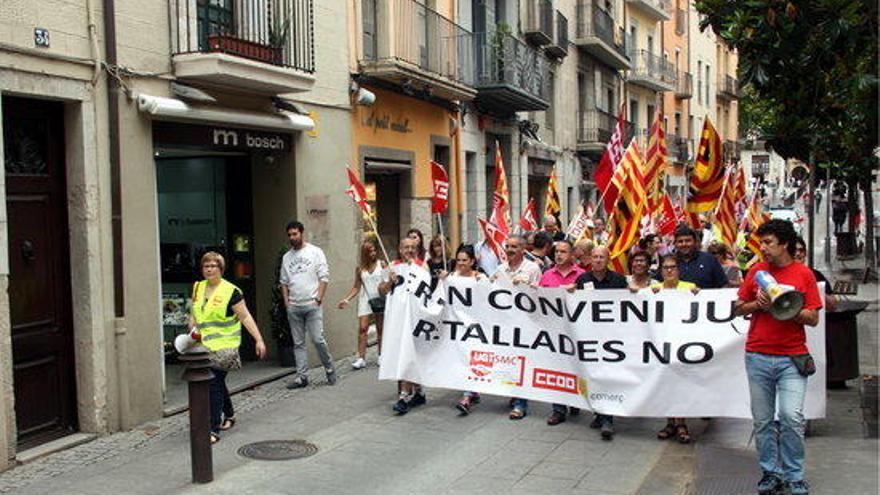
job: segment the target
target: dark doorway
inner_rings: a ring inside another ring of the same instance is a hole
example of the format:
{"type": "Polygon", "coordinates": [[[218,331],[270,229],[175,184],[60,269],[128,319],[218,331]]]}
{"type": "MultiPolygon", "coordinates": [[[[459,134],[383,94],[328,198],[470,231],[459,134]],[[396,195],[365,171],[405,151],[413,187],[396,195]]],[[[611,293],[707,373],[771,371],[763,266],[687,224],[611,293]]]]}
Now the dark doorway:
{"type": "Polygon", "coordinates": [[[62,103],[10,97],[3,97],[3,112],[6,194],[8,220],[10,281],[9,288],[15,408],[19,449],[24,449],[62,436],[77,429],[74,359],[66,195],[63,116],[64,108],[62,103]]]}
{"type": "Polygon", "coordinates": [[[366,184],[368,200],[375,216],[376,227],[391,259],[396,258],[398,245],[401,234],[400,203],[401,195],[401,173],[367,173],[366,178],[366,184]]]}

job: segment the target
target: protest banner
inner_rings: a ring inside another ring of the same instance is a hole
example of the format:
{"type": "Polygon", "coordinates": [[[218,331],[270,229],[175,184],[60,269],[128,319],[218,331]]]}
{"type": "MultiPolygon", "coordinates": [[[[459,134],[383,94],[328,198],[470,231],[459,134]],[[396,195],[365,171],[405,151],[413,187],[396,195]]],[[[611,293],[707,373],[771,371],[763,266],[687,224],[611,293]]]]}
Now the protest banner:
{"type": "MultiPolygon", "coordinates": [[[[666,290],[654,294],[649,288],[634,294],[626,290],[585,290],[573,291],[459,279],[442,280],[433,294],[426,271],[402,268],[398,282],[387,300],[379,379],[408,380],[425,386],[464,390],[564,404],[618,416],[665,417],[724,417],[751,418],[748,385],[744,363],[744,350],[749,321],[732,315],[736,289],[705,290],[695,295],[688,291],[666,290]]],[[[807,342],[819,369],[809,380],[805,408],[806,418],[821,418],[825,413],[824,310],[817,327],[807,329],[807,342]]]]}

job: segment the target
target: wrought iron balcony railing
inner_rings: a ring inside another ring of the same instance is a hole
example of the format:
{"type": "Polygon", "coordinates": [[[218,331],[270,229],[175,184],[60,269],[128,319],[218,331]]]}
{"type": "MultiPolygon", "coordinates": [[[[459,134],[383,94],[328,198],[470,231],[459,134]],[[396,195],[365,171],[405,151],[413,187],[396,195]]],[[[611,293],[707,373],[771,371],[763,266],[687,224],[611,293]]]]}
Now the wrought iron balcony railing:
{"type": "Polygon", "coordinates": [[[527,41],[537,46],[541,46],[549,44],[553,41],[553,6],[551,0],[526,0],[526,13],[524,35],[527,41]]]}
{"type": "Polygon", "coordinates": [[[620,30],[616,29],[613,17],[609,14],[595,5],[593,0],[579,0],[577,6],[577,29],[576,33],[577,38],[595,37],[601,40],[610,47],[617,51],[620,56],[627,57],[625,38],[620,30]]]}
{"type": "Polygon", "coordinates": [[[676,9],[675,14],[675,30],[676,34],[681,35],[685,34],[687,31],[687,11],[683,9],[676,9]]]}
{"type": "Polygon", "coordinates": [[[473,87],[475,78],[474,43],[473,34],[457,24],[421,3],[414,0],[390,0],[387,4],[391,9],[379,12],[390,12],[390,17],[386,23],[377,22],[378,27],[383,25],[393,30],[390,43],[379,41],[380,35],[365,39],[365,44],[372,44],[365,47],[362,62],[401,61],[423,70],[443,77],[457,83],[473,87]]]}
{"type": "Polygon", "coordinates": [[[559,58],[566,57],[569,43],[568,28],[568,19],[560,12],[556,10],[554,41],[544,49],[550,55],[559,58]]]}
{"type": "Polygon", "coordinates": [[[656,90],[674,90],[677,79],[677,74],[674,66],[665,59],[647,50],[642,49],[636,51],[630,55],[633,64],[629,76],[629,80],[638,83],[642,83],[647,85],[656,90]]]}
{"type": "Polygon", "coordinates": [[[674,134],[667,134],[666,137],[667,152],[668,156],[672,158],[674,162],[681,163],[685,163],[692,159],[692,141],[674,134]]]}
{"type": "Polygon", "coordinates": [[[578,144],[601,148],[610,140],[616,121],[616,116],[610,113],[594,108],[580,111],[578,122],[578,144]]]}
{"type": "Polygon", "coordinates": [[[739,97],[739,93],[738,80],[732,76],[724,75],[720,75],[718,78],[718,92],[720,96],[731,99],[735,99],[739,97]]]}
{"type": "Polygon", "coordinates": [[[475,33],[477,74],[475,85],[478,90],[478,101],[505,113],[529,110],[544,110],[549,106],[547,100],[546,75],[549,71],[547,59],[534,48],[507,33],[498,31],[489,33],[475,33]]]}
{"type": "Polygon", "coordinates": [[[691,74],[687,72],[679,72],[676,84],[675,96],[680,99],[687,99],[693,97],[693,78],[691,74]]]}
{"type": "Polygon", "coordinates": [[[172,34],[172,55],[195,53],[223,53],[274,65],[311,73],[315,71],[313,4],[312,0],[269,0],[244,2],[232,0],[170,0],[172,34]]]}

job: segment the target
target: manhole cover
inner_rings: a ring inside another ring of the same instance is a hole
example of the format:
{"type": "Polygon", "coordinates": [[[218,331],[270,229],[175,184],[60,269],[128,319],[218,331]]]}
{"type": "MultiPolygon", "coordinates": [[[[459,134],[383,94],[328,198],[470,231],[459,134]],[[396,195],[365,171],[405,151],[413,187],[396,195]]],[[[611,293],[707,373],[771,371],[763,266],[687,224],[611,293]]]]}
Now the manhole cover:
{"type": "Polygon", "coordinates": [[[308,457],[317,453],[318,449],[315,445],[302,440],[269,440],[248,444],[243,446],[238,449],[238,454],[248,458],[260,460],[287,460],[308,457]]]}

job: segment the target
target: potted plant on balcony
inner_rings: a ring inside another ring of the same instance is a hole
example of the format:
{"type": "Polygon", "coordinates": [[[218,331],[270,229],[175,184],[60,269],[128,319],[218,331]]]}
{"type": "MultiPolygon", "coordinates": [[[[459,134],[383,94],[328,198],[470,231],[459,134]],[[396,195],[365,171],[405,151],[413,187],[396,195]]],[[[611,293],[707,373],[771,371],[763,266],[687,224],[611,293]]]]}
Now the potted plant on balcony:
{"type": "Polygon", "coordinates": [[[496,28],[492,35],[492,43],[491,48],[496,81],[501,82],[505,81],[504,73],[505,67],[505,41],[507,37],[511,36],[512,32],[511,28],[507,23],[502,21],[497,23],[496,28]]]}
{"type": "Polygon", "coordinates": [[[284,50],[288,42],[290,30],[290,19],[288,18],[281,22],[277,17],[269,28],[269,43],[272,53],[272,62],[278,65],[284,64],[284,50]]]}
{"type": "Polygon", "coordinates": [[[209,52],[218,52],[227,53],[238,56],[266,62],[273,62],[275,52],[271,46],[240,38],[225,32],[217,32],[207,35],[207,47],[209,52]]]}

